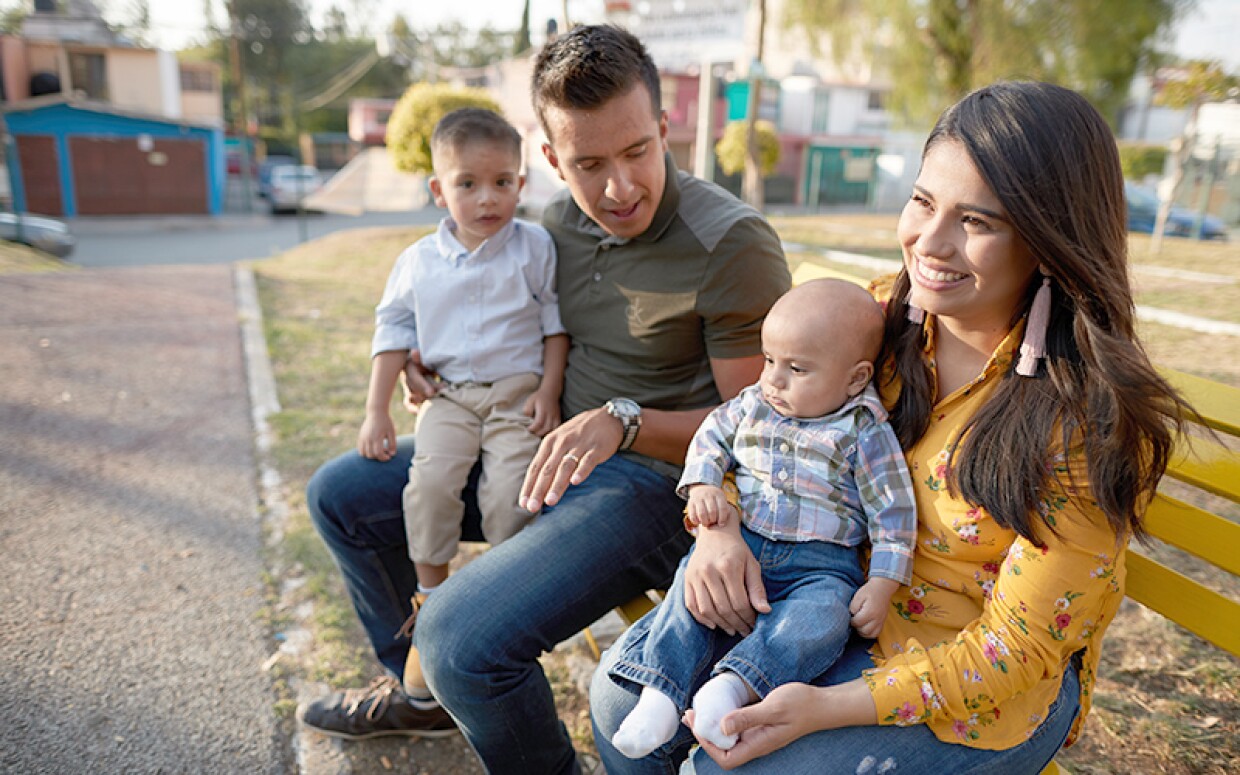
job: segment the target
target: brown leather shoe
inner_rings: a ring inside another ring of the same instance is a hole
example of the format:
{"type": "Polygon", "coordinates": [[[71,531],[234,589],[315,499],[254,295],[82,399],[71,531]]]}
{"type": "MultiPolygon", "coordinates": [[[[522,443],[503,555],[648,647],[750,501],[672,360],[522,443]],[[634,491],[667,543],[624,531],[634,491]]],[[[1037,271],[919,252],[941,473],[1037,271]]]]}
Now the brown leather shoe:
{"type": "Polygon", "coordinates": [[[366,688],[334,693],[326,697],[303,704],[297,709],[297,718],[307,727],[327,735],[350,740],[360,740],[383,736],[402,736],[432,738],[446,737],[458,732],[455,723],[444,709],[436,703],[412,702],[401,689],[399,682],[388,675],[376,679],[366,688]]]}

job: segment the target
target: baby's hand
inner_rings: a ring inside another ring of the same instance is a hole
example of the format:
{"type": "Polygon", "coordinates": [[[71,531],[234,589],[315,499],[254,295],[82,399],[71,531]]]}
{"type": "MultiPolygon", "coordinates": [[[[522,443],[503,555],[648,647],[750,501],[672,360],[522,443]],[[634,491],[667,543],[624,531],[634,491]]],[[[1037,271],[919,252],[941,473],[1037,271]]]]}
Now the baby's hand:
{"type": "Polygon", "coordinates": [[[900,585],[896,580],[880,577],[872,577],[860,587],[854,595],[850,604],[851,624],[861,636],[868,638],[876,638],[880,633],[890,605],[891,597],[900,585]]]}
{"type": "Polygon", "coordinates": [[[736,512],[735,508],[728,500],[722,488],[711,485],[700,484],[690,486],[686,517],[690,523],[700,526],[726,526],[729,515],[736,512]]]}
{"type": "Polygon", "coordinates": [[[366,458],[385,462],[394,456],[396,449],[396,433],[394,425],[389,414],[385,412],[368,413],[359,432],[357,447],[359,454],[366,458]]]}
{"type": "Polygon", "coordinates": [[[542,437],[558,426],[561,421],[559,399],[540,389],[531,395],[526,401],[523,408],[523,413],[533,419],[528,427],[529,432],[537,436],[542,437]]]}

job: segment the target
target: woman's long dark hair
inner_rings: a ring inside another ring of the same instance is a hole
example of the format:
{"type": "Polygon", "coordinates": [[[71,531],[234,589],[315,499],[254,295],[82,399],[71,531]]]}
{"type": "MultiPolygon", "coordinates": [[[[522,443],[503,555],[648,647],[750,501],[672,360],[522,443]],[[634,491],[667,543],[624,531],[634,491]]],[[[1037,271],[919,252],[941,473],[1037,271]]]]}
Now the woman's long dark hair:
{"type": "MultiPolygon", "coordinates": [[[[1134,333],[1135,312],[1127,271],[1126,207],[1116,142],[1104,120],[1086,100],[1071,90],[1045,83],[1005,82],[978,89],[944,113],[929,136],[923,154],[942,141],[960,142],[1002,205],[1015,229],[1052,280],[1053,300],[1044,365],[1033,379],[1007,372],[993,395],[962,430],[948,479],[952,492],[985,509],[998,522],[1041,546],[1037,529],[1051,477],[1053,449],[1083,449],[1092,496],[1117,534],[1142,534],[1140,517],[1166,467],[1175,433],[1182,429],[1187,406],[1152,366],[1134,333]]],[[[904,319],[910,280],[904,270],[897,278],[887,312],[885,341],[902,388],[891,419],[904,446],[912,445],[926,432],[935,398],[933,380],[923,357],[921,327],[904,319]]],[[[1041,277],[1037,272],[1013,323],[1025,315],[1041,277]]]]}

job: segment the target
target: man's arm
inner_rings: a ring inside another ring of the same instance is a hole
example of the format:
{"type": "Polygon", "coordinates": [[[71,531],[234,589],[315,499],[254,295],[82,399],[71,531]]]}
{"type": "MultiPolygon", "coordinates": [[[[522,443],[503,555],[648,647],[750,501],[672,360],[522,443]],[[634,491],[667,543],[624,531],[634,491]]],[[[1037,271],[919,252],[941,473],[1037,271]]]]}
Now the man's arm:
{"type": "MultiPolygon", "coordinates": [[[[570,484],[580,484],[595,467],[616,453],[623,438],[623,426],[602,407],[578,414],[544,437],[537,454],[528,468],[521,495],[521,503],[533,512],[544,505],[555,505],[570,484]]],[[[694,410],[670,411],[643,409],[641,428],[631,449],[681,466],[694,432],[714,406],[694,410]]],[[[762,355],[728,359],[712,358],[710,363],[716,385],[723,401],[735,397],[741,389],[756,381],[761,372],[762,355]]]]}

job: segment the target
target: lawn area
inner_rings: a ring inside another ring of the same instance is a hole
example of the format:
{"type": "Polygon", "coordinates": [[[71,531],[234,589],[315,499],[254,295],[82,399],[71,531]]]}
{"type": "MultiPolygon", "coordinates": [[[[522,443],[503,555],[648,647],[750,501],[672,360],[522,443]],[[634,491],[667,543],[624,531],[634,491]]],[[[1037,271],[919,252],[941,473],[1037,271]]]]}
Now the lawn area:
{"type": "MultiPolygon", "coordinates": [[[[398,251],[427,230],[387,228],[338,233],[253,264],[282,411],[269,419],[275,436],[273,455],[286,487],[292,514],[271,566],[299,577],[291,602],[313,604],[313,644],[304,664],[279,666],[286,676],[319,680],[339,686],[361,685],[378,672],[343,592],[338,573],[308,521],[303,496],[305,481],[321,462],[353,447],[365,400],[373,310],[398,251]]],[[[1240,754],[1240,663],[1128,599],[1108,636],[1091,716],[1080,743],[1060,758],[1073,773],[1231,773],[1240,754]]],[[[1169,240],[1157,261],[1144,255],[1145,237],[1133,239],[1134,273],[1141,286],[1139,303],[1217,319],[1240,321],[1240,245],[1208,245],[1169,240]],[[1218,281],[1189,283],[1142,271],[1144,265],[1218,275],[1218,281]]],[[[1157,362],[1240,387],[1240,337],[1206,336],[1162,325],[1141,324],[1147,347],[1157,362]]],[[[886,216],[773,218],[776,228],[787,242],[896,259],[893,217],[886,216]]],[[[592,748],[582,677],[584,653],[577,647],[559,650],[544,660],[564,720],[582,752],[592,748]]],[[[790,254],[790,263],[813,259],[865,277],[874,271],[825,261],[815,250],[790,254]]],[[[400,410],[393,411],[402,432],[412,431],[412,420],[400,410]]],[[[1216,583],[1236,596],[1234,578],[1216,583]]],[[[1155,547],[1159,559],[1167,559],[1173,550],[1155,547]]],[[[375,742],[349,747],[360,751],[375,742]]]]}
{"type": "Polygon", "coordinates": [[[75,269],[74,265],[43,252],[20,244],[0,240],[0,274],[39,272],[54,272],[75,269]]]}

